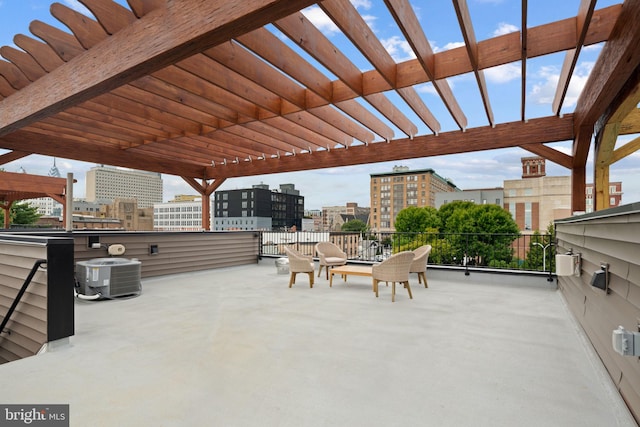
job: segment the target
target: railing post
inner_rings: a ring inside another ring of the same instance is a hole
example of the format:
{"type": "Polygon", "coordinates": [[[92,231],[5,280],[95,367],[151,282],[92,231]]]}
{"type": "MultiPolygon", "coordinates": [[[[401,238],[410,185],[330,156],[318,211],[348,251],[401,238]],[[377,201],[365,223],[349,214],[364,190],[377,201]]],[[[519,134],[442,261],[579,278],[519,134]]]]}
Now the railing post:
{"type": "Polygon", "coordinates": [[[469,235],[467,232],[465,235],[465,249],[463,257],[464,255],[465,272],[465,276],[469,276],[470,274],[468,265],[469,263],[469,256],[468,258],[469,250],[469,235]]]}

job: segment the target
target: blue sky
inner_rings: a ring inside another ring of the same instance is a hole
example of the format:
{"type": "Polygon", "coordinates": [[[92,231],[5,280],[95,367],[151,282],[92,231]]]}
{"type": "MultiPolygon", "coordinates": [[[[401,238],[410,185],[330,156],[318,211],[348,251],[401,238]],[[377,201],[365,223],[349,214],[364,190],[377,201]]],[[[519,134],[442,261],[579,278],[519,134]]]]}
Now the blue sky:
{"type": "MultiPolygon", "coordinates": [[[[230,179],[222,185],[221,189],[245,188],[262,182],[276,188],[282,183],[294,183],[304,196],[306,209],[319,209],[323,206],[343,205],[347,202],[356,202],[361,206],[369,206],[369,174],[389,172],[394,165],[403,165],[415,169],[431,168],[463,189],[500,187],[506,179],[518,179],[521,174],[520,158],[533,154],[517,148],[462,154],[312,171],[230,179]]],[[[552,101],[564,54],[556,54],[527,61],[527,91],[526,114],[528,119],[550,115],[552,101]]],[[[519,0],[467,0],[477,41],[483,40],[503,33],[520,30],[521,17],[519,0]]],[[[520,63],[515,63],[486,70],[488,92],[497,123],[520,120],[520,63]]],[[[434,0],[416,2],[414,7],[435,52],[459,46],[463,40],[452,4],[447,1],[434,0]]],[[[0,0],[0,45],[14,46],[12,39],[18,32],[29,35],[28,24],[37,19],[57,26],[61,24],[48,13],[52,0],[0,0]]],[[[351,0],[397,62],[413,57],[404,38],[380,0],[351,0]]],[[[469,122],[468,127],[487,126],[487,120],[474,76],[470,74],[447,79],[469,122]]],[[[611,181],[623,181],[623,204],[640,201],[640,153],[636,153],[611,166],[611,181]]],[[[528,27],[535,26],[576,15],[580,0],[546,1],[529,2],[528,27]]],[[[373,68],[317,7],[311,7],[305,13],[362,71],[373,68]]],[[[600,51],[600,46],[593,46],[582,50],[562,111],[573,112],[577,98],[600,51]]],[[[443,132],[456,130],[457,126],[430,85],[426,84],[417,88],[425,103],[440,122],[443,132]]],[[[1,166],[7,171],[16,172],[23,169],[32,174],[47,174],[53,163],[53,158],[33,155],[1,166]]],[[[74,196],[83,197],[85,192],[84,174],[93,164],[58,158],[56,164],[63,176],[71,172],[78,181],[74,189],[74,196]]],[[[163,175],[165,201],[177,194],[192,194],[193,190],[179,177],[163,175]]],[[[418,126],[420,134],[431,134],[394,93],[388,95],[418,126]]],[[[548,161],[547,173],[554,176],[569,175],[570,171],[548,161]]],[[[59,0],[64,4],[78,10],[84,9],[77,0],[59,0]]],[[[570,154],[571,142],[552,144],[556,148],[570,154]]],[[[607,0],[598,2],[597,9],[619,2],[607,0]]],[[[588,182],[592,174],[592,155],[587,166],[588,182]]],[[[633,136],[618,139],[617,147],[632,139],[633,136]]],[[[402,133],[396,129],[396,136],[401,137],[402,133]]]]}

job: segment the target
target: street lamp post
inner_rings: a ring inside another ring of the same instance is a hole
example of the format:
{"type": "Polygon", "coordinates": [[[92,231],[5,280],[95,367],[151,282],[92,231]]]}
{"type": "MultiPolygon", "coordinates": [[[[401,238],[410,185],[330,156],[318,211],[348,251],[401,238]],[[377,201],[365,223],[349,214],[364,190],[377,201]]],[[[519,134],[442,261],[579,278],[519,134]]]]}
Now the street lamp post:
{"type": "Polygon", "coordinates": [[[551,244],[551,243],[544,245],[538,242],[533,242],[534,245],[536,245],[540,246],[543,250],[543,271],[546,271],[546,250],[551,244]]]}

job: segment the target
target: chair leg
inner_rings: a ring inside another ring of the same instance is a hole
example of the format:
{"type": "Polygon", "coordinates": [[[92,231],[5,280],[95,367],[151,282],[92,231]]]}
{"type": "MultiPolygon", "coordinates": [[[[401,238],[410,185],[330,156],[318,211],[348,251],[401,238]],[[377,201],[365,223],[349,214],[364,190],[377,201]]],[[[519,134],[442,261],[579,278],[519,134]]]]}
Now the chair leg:
{"type": "Polygon", "coordinates": [[[428,288],[427,278],[426,277],[426,273],[422,272],[424,273],[421,273],[422,275],[425,288],[428,288]]]}
{"type": "Polygon", "coordinates": [[[418,283],[420,284],[422,283],[421,278],[422,278],[422,274],[419,272],[417,273],[418,279],[418,283]]]}
{"type": "Polygon", "coordinates": [[[392,302],[395,302],[395,296],[396,282],[394,282],[396,281],[392,282],[392,302]]]}
{"type": "Polygon", "coordinates": [[[314,273],[312,272],[308,272],[310,284],[310,288],[313,288],[314,280],[314,273]]]}
{"type": "Polygon", "coordinates": [[[373,289],[375,293],[376,297],[378,297],[378,282],[380,282],[376,279],[373,279],[373,289]]]}
{"type": "Polygon", "coordinates": [[[295,278],[296,274],[295,272],[291,272],[290,276],[289,287],[290,289],[295,282],[295,278]]]}
{"type": "Polygon", "coordinates": [[[325,266],[326,277],[327,281],[329,277],[329,266],[325,266]]]}
{"type": "Polygon", "coordinates": [[[318,274],[318,276],[319,278],[322,270],[322,268],[324,266],[320,265],[319,265],[318,274]]]}
{"type": "Polygon", "coordinates": [[[409,296],[410,296],[410,299],[413,299],[412,294],[410,286],[409,281],[406,281],[405,283],[405,287],[407,288],[409,296]]]}

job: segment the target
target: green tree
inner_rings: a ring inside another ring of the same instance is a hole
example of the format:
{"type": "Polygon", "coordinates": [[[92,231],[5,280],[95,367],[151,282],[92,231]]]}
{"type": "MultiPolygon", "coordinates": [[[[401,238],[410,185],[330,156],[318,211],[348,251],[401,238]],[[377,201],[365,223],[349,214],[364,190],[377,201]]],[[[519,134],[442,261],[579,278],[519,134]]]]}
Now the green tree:
{"type": "Polygon", "coordinates": [[[366,232],[368,229],[368,225],[363,221],[358,219],[355,219],[348,221],[341,226],[341,231],[350,232],[366,232]]]}
{"type": "Polygon", "coordinates": [[[439,212],[441,221],[444,225],[444,237],[450,241],[456,255],[456,260],[463,260],[480,265],[507,265],[512,262],[513,254],[511,244],[519,234],[519,229],[509,213],[502,208],[493,204],[479,205],[469,202],[453,202],[441,207],[439,212]]]}
{"type": "Polygon", "coordinates": [[[413,206],[411,206],[401,210],[398,214],[394,222],[394,225],[396,232],[403,233],[415,233],[422,232],[428,227],[428,215],[425,209],[413,206]]]}
{"type": "MultiPolygon", "coordinates": [[[[32,206],[25,202],[21,203],[16,203],[12,204],[9,212],[10,218],[10,224],[28,225],[35,224],[41,215],[37,212],[37,208],[32,206]]],[[[4,223],[4,210],[0,210],[0,224],[4,223]]]]}

